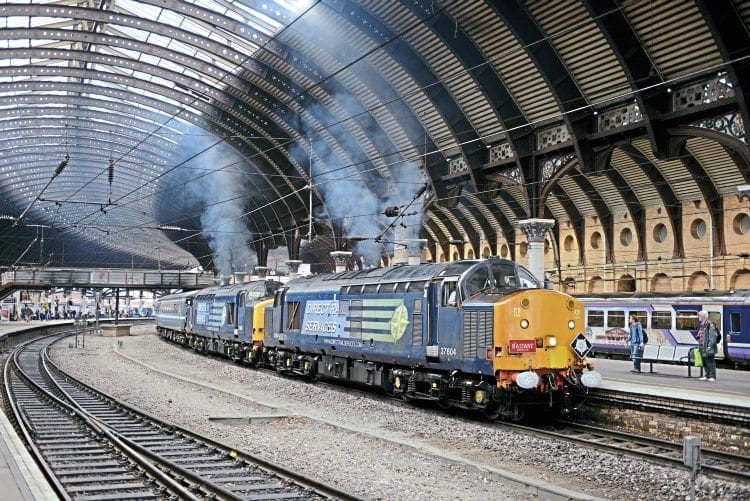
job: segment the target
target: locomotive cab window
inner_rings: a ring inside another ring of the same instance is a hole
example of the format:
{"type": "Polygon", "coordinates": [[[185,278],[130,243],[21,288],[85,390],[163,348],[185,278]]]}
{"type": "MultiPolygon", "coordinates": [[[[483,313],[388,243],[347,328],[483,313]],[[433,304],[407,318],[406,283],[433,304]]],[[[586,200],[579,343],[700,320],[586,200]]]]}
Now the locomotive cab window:
{"type": "Polygon", "coordinates": [[[604,327],[604,310],[589,310],[587,313],[587,325],[590,327],[604,327]]]}
{"type": "Polygon", "coordinates": [[[296,301],[287,302],[287,317],[286,315],[287,323],[287,330],[300,330],[301,326],[300,302],[296,301]]]}
{"type": "Polygon", "coordinates": [[[441,296],[441,307],[449,306],[453,307],[457,305],[458,300],[457,293],[457,282],[453,281],[444,282],[441,296]]]}
{"type": "Polygon", "coordinates": [[[539,283],[533,275],[529,271],[524,268],[518,267],[519,288],[539,288],[539,283]]]}
{"type": "Polygon", "coordinates": [[[485,267],[481,267],[476,269],[464,279],[463,286],[464,295],[467,299],[474,294],[488,287],[490,284],[489,270],[485,267]]]}
{"type": "Polygon", "coordinates": [[[222,323],[226,325],[234,325],[234,307],[235,303],[225,303],[222,314],[222,323]]]}
{"type": "Polygon", "coordinates": [[[498,288],[505,288],[514,289],[516,285],[515,267],[509,263],[494,263],[492,266],[492,272],[495,283],[498,288]]]}

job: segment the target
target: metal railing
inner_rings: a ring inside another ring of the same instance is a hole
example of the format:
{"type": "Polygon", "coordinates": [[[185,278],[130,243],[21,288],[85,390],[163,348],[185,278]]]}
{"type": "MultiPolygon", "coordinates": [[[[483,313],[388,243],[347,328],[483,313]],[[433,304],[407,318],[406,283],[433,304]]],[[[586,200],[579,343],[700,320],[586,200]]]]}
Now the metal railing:
{"type": "Polygon", "coordinates": [[[68,268],[64,269],[42,268],[19,268],[2,273],[1,285],[17,287],[52,287],[121,288],[156,289],[160,288],[169,289],[198,289],[212,286],[214,277],[212,273],[171,270],[106,269],[68,268]]]}

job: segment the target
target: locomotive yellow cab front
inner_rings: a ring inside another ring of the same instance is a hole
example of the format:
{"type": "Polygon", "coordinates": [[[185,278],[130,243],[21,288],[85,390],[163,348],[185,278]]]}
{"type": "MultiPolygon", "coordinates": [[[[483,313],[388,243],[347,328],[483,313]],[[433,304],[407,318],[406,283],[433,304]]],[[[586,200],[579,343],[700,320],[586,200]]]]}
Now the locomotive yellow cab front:
{"type": "Polygon", "coordinates": [[[590,348],[583,334],[583,306],[581,302],[559,292],[543,289],[528,289],[507,295],[495,303],[493,332],[494,344],[494,356],[492,361],[499,387],[508,388],[516,385],[522,389],[538,388],[544,391],[562,390],[571,382],[589,387],[597,386],[602,379],[593,369],[593,365],[585,358],[590,348]],[[581,339],[585,345],[580,345],[581,339]]]}

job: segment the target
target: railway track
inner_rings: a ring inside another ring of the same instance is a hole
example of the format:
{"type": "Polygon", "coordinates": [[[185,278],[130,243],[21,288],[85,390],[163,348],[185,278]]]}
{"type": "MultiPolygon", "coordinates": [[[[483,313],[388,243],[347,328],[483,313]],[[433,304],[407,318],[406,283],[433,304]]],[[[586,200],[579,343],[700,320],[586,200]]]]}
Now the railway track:
{"type": "MultiPolygon", "coordinates": [[[[497,425],[517,429],[531,434],[542,435],[610,452],[623,453],[643,459],[650,463],[674,467],[683,467],[683,444],[649,437],[639,436],[608,429],[562,421],[553,427],[543,428],[502,421],[498,421],[497,425]]],[[[729,480],[744,482],[750,481],[750,457],[705,448],[701,449],[701,469],[705,472],[720,475],[729,480]]],[[[371,398],[387,400],[393,405],[404,406],[413,406],[398,398],[381,395],[354,387],[323,383],[317,384],[325,384],[334,391],[349,393],[366,394],[371,398]]],[[[455,411],[444,411],[454,415],[460,419],[477,419],[455,411]]]]}
{"type": "MultiPolygon", "coordinates": [[[[577,444],[586,444],[591,447],[612,452],[624,453],[636,457],[644,458],[650,462],[670,466],[683,466],[683,445],[663,440],[574,423],[562,422],[557,426],[547,429],[537,428],[514,424],[503,423],[503,425],[520,429],[530,433],[543,435],[570,441],[577,444]]],[[[725,452],[706,449],[701,449],[701,469],[705,472],[721,475],[731,480],[747,482],[750,478],[750,458],[725,452]]]]}
{"type": "MultiPolygon", "coordinates": [[[[532,434],[536,433],[570,441],[579,444],[586,444],[594,448],[611,452],[627,453],[632,456],[644,458],[649,462],[666,466],[682,467],[682,444],[654,438],[637,436],[612,430],[573,423],[560,423],[559,428],[546,430],[531,426],[501,421],[497,425],[516,428],[532,434]]],[[[692,416],[698,413],[705,419],[728,424],[744,423],[749,417],[743,410],[722,405],[704,405],[692,410],[684,401],[664,397],[651,397],[639,394],[635,395],[617,391],[599,390],[587,397],[601,405],[608,401],[612,404],[638,407],[643,410],[692,416]]],[[[701,466],[704,472],[710,472],[734,481],[746,481],[750,479],[750,458],[721,451],[701,449],[701,466]]],[[[316,385],[325,386],[333,391],[356,394],[387,401],[392,405],[410,407],[415,404],[432,405],[427,402],[407,402],[400,398],[385,395],[350,385],[320,381],[316,385]]],[[[476,420],[476,416],[467,417],[465,412],[458,410],[443,410],[461,419],[476,420]]]]}
{"type": "Polygon", "coordinates": [[[350,495],[298,474],[144,415],[61,373],[46,357],[48,347],[58,337],[36,340],[17,350],[4,366],[6,400],[13,410],[14,418],[51,483],[62,498],[110,499],[115,496],[137,499],[307,499],[357,499],[350,495]]]}

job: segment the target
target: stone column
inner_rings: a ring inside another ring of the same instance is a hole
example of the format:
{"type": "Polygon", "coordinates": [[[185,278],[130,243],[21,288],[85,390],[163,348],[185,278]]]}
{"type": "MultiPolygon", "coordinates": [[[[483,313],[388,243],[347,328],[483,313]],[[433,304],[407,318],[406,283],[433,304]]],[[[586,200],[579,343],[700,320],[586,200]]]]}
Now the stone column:
{"type": "Polygon", "coordinates": [[[404,265],[409,263],[408,249],[405,236],[406,236],[405,229],[399,226],[394,229],[395,244],[394,244],[392,265],[404,265]]]}
{"type": "Polygon", "coordinates": [[[298,277],[298,272],[299,268],[303,261],[299,260],[288,260],[284,263],[287,265],[288,269],[289,276],[290,278],[294,278],[298,277]]]}
{"type": "Polygon", "coordinates": [[[347,264],[349,259],[352,255],[352,252],[348,251],[333,251],[329,253],[333,259],[335,263],[336,268],[336,272],[342,272],[347,271],[347,264]]]}
{"type": "Polygon", "coordinates": [[[408,258],[408,265],[417,265],[421,264],[421,258],[422,252],[426,245],[427,241],[426,239],[410,239],[405,241],[407,250],[408,258]]]}
{"type": "Polygon", "coordinates": [[[255,266],[254,270],[259,280],[265,280],[267,276],[267,274],[270,268],[266,266],[255,266]]]}
{"type": "Polygon", "coordinates": [[[544,243],[546,232],[554,226],[556,220],[550,219],[541,219],[536,218],[518,221],[519,226],[526,235],[528,242],[529,270],[533,273],[536,278],[542,282],[545,280],[544,271],[544,243]]]}

